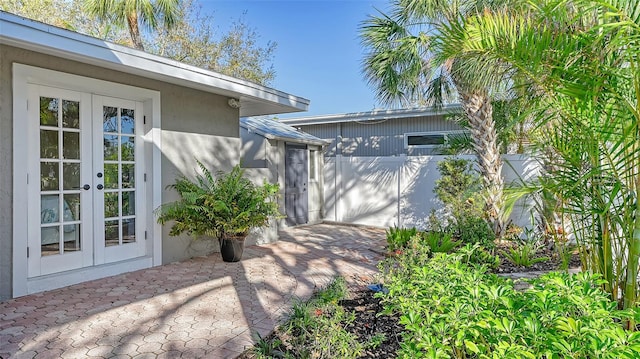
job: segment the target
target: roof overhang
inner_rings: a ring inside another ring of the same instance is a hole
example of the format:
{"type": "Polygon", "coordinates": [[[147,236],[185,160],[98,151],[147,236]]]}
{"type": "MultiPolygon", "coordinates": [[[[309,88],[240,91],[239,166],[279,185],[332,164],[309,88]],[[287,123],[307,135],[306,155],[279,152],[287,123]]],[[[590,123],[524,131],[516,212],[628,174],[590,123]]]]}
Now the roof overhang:
{"type": "Polygon", "coordinates": [[[301,125],[311,125],[337,123],[354,122],[379,121],[383,120],[420,117],[435,116],[459,113],[462,108],[460,104],[449,104],[438,108],[434,107],[423,107],[403,109],[379,110],[364,112],[359,112],[340,114],[324,115],[294,118],[280,119],[281,122],[292,126],[301,125]]]}
{"type": "Polygon", "coordinates": [[[310,101],[284,92],[169,59],[95,38],[0,11],[0,44],[4,44],[97,66],[195,89],[239,100],[240,117],[307,111],[310,101]]]}
{"type": "Polygon", "coordinates": [[[271,133],[266,132],[258,128],[252,126],[248,126],[241,122],[240,127],[245,129],[250,133],[255,133],[269,140],[279,141],[304,144],[318,146],[324,146],[328,145],[332,142],[320,139],[315,140],[303,138],[295,138],[275,135],[271,133]]]}

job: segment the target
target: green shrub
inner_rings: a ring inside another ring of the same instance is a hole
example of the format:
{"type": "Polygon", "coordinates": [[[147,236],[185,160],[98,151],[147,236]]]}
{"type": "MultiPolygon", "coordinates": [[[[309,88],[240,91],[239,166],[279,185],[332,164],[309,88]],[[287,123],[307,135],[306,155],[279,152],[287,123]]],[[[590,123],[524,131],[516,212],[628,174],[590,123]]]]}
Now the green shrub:
{"type": "Polygon", "coordinates": [[[386,232],[386,237],[389,251],[395,251],[404,248],[412,237],[414,237],[418,232],[415,227],[411,228],[399,228],[395,226],[389,228],[386,232]]]}
{"type": "Polygon", "coordinates": [[[457,241],[453,240],[451,233],[429,231],[421,234],[422,240],[425,244],[429,246],[431,252],[436,253],[449,253],[460,244],[457,241]]]}
{"type": "Polygon", "coordinates": [[[172,221],[169,235],[174,236],[184,233],[195,236],[203,235],[217,238],[246,237],[251,229],[267,226],[270,219],[279,216],[277,197],[279,189],[278,184],[272,184],[264,180],[262,185],[257,185],[244,176],[244,170],[238,165],[234,166],[230,172],[218,171],[215,176],[201,161],[196,160],[201,173],[193,180],[184,176],[179,177],[174,184],[167,186],[179,192],[180,199],[174,202],[163,204],[155,210],[158,223],[165,224],[172,221]]]}
{"type": "Polygon", "coordinates": [[[483,247],[491,249],[496,245],[494,244],[495,238],[495,234],[488,224],[483,218],[470,216],[464,216],[466,217],[459,218],[457,222],[447,227],[447,231],[450,231],[460,242],[470,244],[481,244],[483,247]]]}
{"type": "Polygon", "coordinates": [[[551,258],[547,257],[535,257],[539,249],[539,245],[534,242],[530,241],[523,241],[519,243],[513,248],[501,252],[509,261],[518,266],[529,267],[537,263],[547,261],[551,258]]]}
{"type": "Polygon", "coordinates": [[[475,266],[483,266],[488,269],[492,270],[496,270],[500,266],[501,262],[500,257],[492,254],[482,246],[478,244],[468,244],[460,248],[456,251],[460,254],[461,261],[464,263],[475,266]]]}
{"type": "Polygon", "coordinates": [[[584,272],[574,276],[564,273],[551,273],[531,282],[533,287],[523,292],[515,291],[512,281],[487,273],[484,267],[475,267],[462,263],[463,255],[436,253],[433,258],[419,266],[415,266],[415,254],[409,249],[396,258],[396,265],[382,265],[388,295],[381,295],[386,313],[400,314],[400,323],[406,328],[398,358],[640,358],[640,333],[625,331],[619,323],[626,318],[640,315],[640,311],[616,311],[616,305],[600,288],[601,278],[584,272]]]}

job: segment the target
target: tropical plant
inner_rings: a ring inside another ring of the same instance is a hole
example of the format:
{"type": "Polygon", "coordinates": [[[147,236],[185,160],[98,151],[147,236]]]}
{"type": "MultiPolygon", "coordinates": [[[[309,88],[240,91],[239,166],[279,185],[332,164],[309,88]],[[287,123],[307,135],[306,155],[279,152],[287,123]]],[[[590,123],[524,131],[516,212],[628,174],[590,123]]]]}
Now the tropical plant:
{"type": "Polygon", "coordinates": [[[501,262],[500,257],[491,253],[481,245],[476,243],[477,244],[467,244],[456,251],[460,256],[461,262],[467,264],[471,266],[483,266],[488,269],[494,271],[499,268],[501,262]]]}
{"type": "Polygon", "coordinates": [[[404,248],[412,237],[414,237],[418,232],[415,227],[409,228],[401,228],[394,226],[386,230],[386,237],[388,246],[388,250],[395,251],[404,248]]]}
{"type": "Polygon", "coordinates": [[[572,233],[579,244],[583,262],[588,269],[604,277],[603,287],[622,308],[637,307],[640,246],[640,122],[640,33],[640,8],[634,0],[548,0],[534,3],[526,2],[526,12],[501,11],[484,13],[479,16],[452,22],[442,39],[460,39],[447,42],[449,56],[482,58],[486,66],[474,68],[479,74],[500,66],[512,77],[529,89],[530,108],[541,140],[539,153],[549,154],[544,160],[548,172],[521,191],[555,196],[561,216],[570,219],[572,233]]]}
{"type": "Polygon", "coordinates": [[[483,213],[483,209],[479,193],[481,189],[481,183],[473,168],[473,163],[468,160],[456,157],[448,157],[437,163],[437,168],[440,174],[440,178],[435,181],[435,185],[433,191],[437,197],[444,205],[447,211],[451,216],[454,222],[460,222],[462,218],[467,216],[482,217],[483,213]]]}
{"type": "Polygon", "coordinates": [[[175,25],[179,6],[179,0],[86,0],[85,5],[86,11],[105,22],[110,22],[120,26],[127,26],[134,47],[140,50],[144,50],[144,46],[140,28],[141,25],[148,30],[157,30],[161,25],[167,28],[170,28],[175,25]]]}
{"type": "Polygon", "coordinates": [[[156,211],[158,215],[158,222],[162,224],[173,221],[169,234],[173,236],[186,233],[196,236],[204,235],[220,239],[240,237],[246,237],[251,229],[266,226],[269,219],[279,215],[277,197],[279,186],[265,181],[262,186],[258,186],[243,176],[244,172],[237,164],[229,173],[219,172],[215,177],[211,172],[202,162],[197,161],[201,174],[197,175],[195,181],[183,176],[177,179],[175,184],[168,186],[176,190],[180,196],[180,200],[162,205],[156,211]]]}
{"type": "Polygon", "coordinates": [[[431,253],[448,253],[457,247],[458,247],[459,243],[455,241],[450,233],[442,232],[436,232],[430,231],[421,233],[421,239],[430,249],[431,253]]]}
{"type": "Polygon", "coordinates": [[[502,250],[502,255],[515,265],[523,267],[530,267],[537,263],[544,262],[550,260],[550,258],[545,256],[541,257],[536,256],[540,249],[540,245],[533,241],[522,241],[511,248],[507,248],[506,250],[502,250]]]}
{"type": "Polygon", "coordinates": [[[446,1],[424,0],[399,0],[392,2],[391,15],[383,14],[370,17],[361,24],[360,35],[366,51],[363,63],[364,76],[377,91],[377,96],[384,104],[410,106],[417,104],[433,103],[437,106],[457,95],[467,118],[476,155],[485,190],[485,202],[489,219],[495,233],[500,235],[503,229],[502,202],[503,181],[502,174],[502,165],[492,113],[490,84],[504,80],[501,75],[489,80],[485,75],[478,78],[476,73],[465,71],[469,62],[475,58],[449,56],[443,50],[442,31],[451,23],[483,12],[488,7],[498,6],[501,1],[446,1]]]}

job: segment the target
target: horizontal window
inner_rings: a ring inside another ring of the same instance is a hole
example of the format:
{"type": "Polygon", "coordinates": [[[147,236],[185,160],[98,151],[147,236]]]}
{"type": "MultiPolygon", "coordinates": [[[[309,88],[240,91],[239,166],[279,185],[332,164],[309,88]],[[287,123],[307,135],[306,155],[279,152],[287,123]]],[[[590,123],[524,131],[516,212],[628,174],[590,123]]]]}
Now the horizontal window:
{"type": "Polygon", "coordinates": [[[448,136],[465,133],[462,131],[450,131],[448,132],[432,132],[410,133],[405,133],[404,140],[405,148],[432,148],[448,144],[448,136]]]}

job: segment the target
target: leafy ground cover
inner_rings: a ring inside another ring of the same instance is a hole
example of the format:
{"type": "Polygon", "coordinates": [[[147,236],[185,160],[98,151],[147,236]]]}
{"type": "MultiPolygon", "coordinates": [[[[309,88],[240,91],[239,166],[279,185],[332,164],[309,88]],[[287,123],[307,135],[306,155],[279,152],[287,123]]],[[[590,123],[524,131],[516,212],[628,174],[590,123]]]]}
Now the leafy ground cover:
{"type": "MultiPolygon", "coordinates": [[[[619,311],[600,286],[600,277],[585,274],[573,275],[552,273],[531,281],[531,286],[524,290],[516,290],[512,281],[494,274],[522,271],[522,267],[513,263],[499,245],[496,251],[499,265],[490,269],[497,258],[478,246],[465,246],[450,254],[432,252],[429,247],[435,243],[408,241],[405,246],[394,251],[394,255],[380,265],[382,279],[389,294],[375,294],[361,278],[359,285],[347,288],[343,279],[339,278],[309,301],[295,304],[288,321],[243,355],[241,359],[270,358],[506,358],[640,358],[640,333],[624,330],[620,322],[639,316],[639,311],[619,311]]],[[[532,258],[551,257],[525,269],[536,270],[558,269],[562,264],[556,253],[549,248],[538,248],[532,258]]],[[[572,254],[570,267],[579,264],[578,254],[572,254]]]]}

